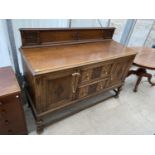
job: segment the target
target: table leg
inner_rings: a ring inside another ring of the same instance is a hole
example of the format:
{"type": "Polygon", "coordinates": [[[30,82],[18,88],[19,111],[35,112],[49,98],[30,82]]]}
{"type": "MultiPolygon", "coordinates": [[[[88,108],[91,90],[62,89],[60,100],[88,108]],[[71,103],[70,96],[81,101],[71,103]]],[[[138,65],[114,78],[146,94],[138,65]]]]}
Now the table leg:
{"type": "Polygon", "coordinates": [[[136,92],[137,92],[138,87],[142,79],[142,76],[139,76],[136,83],[135,87],[133,91],[136,92]]]}
{"type": "Polygon", "coordinates": [[[136,92],[137,92],[138,87],[142,79],[142,77],[147,77],[148,78],[148,82],[153,86],[155,86],[155,82],[154,84],[151,80],[152,79],[152,75],[148,73],[147,73],[146,69],[142,68],[138,68],[137,70],[130,70],[128,74],[128,76],[132,75],[133,74],[138,76],[137,83],[136,81],[135,87],[133,91],[136,92]]]}
{"type": "Polygon", "coordinates": [[[137,71],[135,70],[130,70],[128,73],[127,77],[133,74],[136,75],[137,71]]]}

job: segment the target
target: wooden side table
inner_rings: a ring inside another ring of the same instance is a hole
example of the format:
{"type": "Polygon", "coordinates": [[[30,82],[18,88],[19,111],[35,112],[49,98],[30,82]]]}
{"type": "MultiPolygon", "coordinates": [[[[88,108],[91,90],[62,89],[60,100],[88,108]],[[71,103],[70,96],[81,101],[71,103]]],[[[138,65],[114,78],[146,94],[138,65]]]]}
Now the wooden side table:
{"type": "Polygon", "coordinates": [[[22,104],[21,95],[21,91],[17,81],[14,73],[11,67],[3,67],[5,68],[0,68],[0,135],[17,135],[27,134],[27,130],[25,118],[23,109],[22,104]]]}
{"type": "Polygon", "coordinates": [[[134,47],[136,48],[132,48],[137,52],[138,52],[138,53],[135,58],[133,64],[138,67],[140,67],[136,70],[130,70],[128,74],[128,76],[132,75],[133,74],[138,76],[138,78],[134,88],[134,92],[137,92],[138,87],[143,77],[147,77],[148,78],[148,82],[153,86],[155,85],[151,80],[152,79],[152,75],[146,71],[148,70],[146,69],[155,70],[155,49],[146,47],[134,47]]]}

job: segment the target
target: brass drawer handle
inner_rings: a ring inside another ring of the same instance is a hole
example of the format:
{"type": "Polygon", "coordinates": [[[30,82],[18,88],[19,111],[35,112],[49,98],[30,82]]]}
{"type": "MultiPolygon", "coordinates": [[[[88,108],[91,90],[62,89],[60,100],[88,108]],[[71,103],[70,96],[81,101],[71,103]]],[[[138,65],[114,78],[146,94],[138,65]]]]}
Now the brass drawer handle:
{"type": "Polygon", "coordinates": [[[77,72],[76,72],[72,74],[73,79],[72,82],[72,92],[75,93],[76,93],[76,90],[78,85],[79,77],[81,74],[77,72]]]}
{"type": "Polygon", "coordinates": [[[76,72],[77,73],[73,73],[72,76],[80,76],[80,73],[76,72]]]}

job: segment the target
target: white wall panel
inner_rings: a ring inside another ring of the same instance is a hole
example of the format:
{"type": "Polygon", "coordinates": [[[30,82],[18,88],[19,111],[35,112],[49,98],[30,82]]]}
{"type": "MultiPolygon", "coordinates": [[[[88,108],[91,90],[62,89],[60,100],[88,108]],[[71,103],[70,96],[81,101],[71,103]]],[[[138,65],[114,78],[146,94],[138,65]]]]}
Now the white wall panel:
{"type": "Polygon", "coordinates": [[[110,27],[115,27],[116,29],[114,34],[113,39],[119,42],[120,42],[124,29],[127,21],[127,19],[111,19],[110,22],[110,27]]]}
{"type": "Polygon", "coordinates": [[[72,19],[71,22],[71,27],[107,27],[108,23],[109,20],[107,19],[72,19]]]}
{"type": "Polygon", "coordinates": [[[109,19],[99,19],[101,23],[102,27],[107,27],[109,22],[109,19]]]}
{"type": "Polygon", "coordinates": [[[100,25],[97,19],[72,19],[71,22],[71,27],[100,27],[100,25]]]}
{"type": "Polygon", "coordinates": [[[71,27],[107,27],[108,25],[109,19],[72,19],[71,22],[71,27]]]}
{"type": "Polygon", "coordinates": [[[147,36],[148,36],[148,34],[152,26],[153,22],[153,20],[139,19],[138,19],[135,26],[129,41],[128,46],[143,46],[147,36]]]}
{"type": "Polygon", "coordinates": [[[152,47],[152,45],[155,45],[155,20],[152,26],[152,29],[151,29],[147,39],[145,43],[145,46],[148,47],[152,47]]]}
{"type": "Polygon", "coordinates": [[[6,23],[5,21],[6,20],[0,19],[0,67],[9,66],[11,65],[11,61],[9,53],[9,43],[7,39],[6,23]]]}

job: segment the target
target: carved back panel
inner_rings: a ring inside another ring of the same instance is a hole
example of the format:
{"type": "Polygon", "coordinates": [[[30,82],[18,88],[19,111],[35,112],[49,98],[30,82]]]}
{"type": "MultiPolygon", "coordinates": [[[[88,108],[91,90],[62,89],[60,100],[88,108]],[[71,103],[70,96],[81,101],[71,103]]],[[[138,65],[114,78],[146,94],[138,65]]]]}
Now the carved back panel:
{"type": "Polygon", "coordinates": [[[107,27],[108,28],[70,28],[72,29],[67,28],[47,29],[48,28],[41,29],[35,28],[31,29],[31,28],[24,29],[20,29],[21,36],[22,40],[22,47],[24,48],[28,47],[45,46],[58,44],[67,43],[73,43],[90,42],[96,40],[112,39],[114,32],[115,28],[111,28],[107,27]]]}

